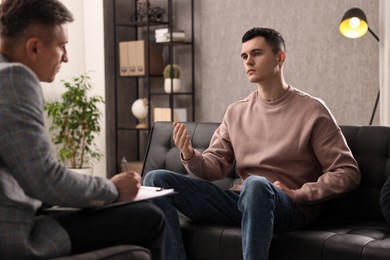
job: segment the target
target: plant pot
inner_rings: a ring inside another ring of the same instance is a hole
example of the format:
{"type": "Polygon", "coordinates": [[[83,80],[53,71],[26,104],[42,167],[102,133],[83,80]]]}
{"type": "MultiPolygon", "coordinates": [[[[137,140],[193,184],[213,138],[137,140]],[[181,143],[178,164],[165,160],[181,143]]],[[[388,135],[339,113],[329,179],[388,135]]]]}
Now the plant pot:
{"type": "Polygon", "coordinates": [[[87,175],[93,176],[93,169],[92,167],[88,167],[86,168],[69,168],[69,170],[70,170],[77,173],[87,175]]]}
{"type": "Polygon", "coordinates": [[[176,78],[170,79],[172,78],[166,78],[164,82],[164,89],[166,93],[171,93],[171,90],[173,90],[173,93],[176,93],[180,91],[181,87],[181,83],[180,78],[176,78]],[[171,80],[173,80],[173,86],[171,86],[171,80]]]}

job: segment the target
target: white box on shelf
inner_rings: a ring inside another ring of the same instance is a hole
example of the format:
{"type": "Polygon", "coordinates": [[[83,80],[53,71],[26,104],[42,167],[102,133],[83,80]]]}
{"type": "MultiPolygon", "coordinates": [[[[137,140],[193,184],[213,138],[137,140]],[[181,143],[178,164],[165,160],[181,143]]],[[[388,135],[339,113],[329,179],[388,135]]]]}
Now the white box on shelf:
{"type": "MultiPolygon", "coordinates": [[[[154,108],[154,122],[161,121],[172,121],[171,118],[171,109],[169,108],[158,107],[154,108]]],[[[174,117],[173,121],[180,122],[186,122],[187,120],[187,109],[185,108],[175,108],[174,111],[174,117]]]]}
{"type": "Polygon", "coordinates": [[[180,30],[176,30],[172,31],[172,34],[168,28],[162,28],[160,29],[156,29],[155,32],[155,38],[157,43],[162,42],[167,42],[171,41],[171,38],[174,41],[184,41],[185,39],[185,32],[180,30]]]}

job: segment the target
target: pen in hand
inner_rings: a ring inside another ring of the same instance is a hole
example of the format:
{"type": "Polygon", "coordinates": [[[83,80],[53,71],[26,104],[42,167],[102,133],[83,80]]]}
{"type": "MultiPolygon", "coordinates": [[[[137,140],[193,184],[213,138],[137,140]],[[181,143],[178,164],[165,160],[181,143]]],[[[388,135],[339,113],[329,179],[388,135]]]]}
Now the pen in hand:
{"type": "Polygon", "coordinates": [[[117,200],[118,202],[125,201],[133,200],[136,196],[142,184],[142,180],[139,174],[133,171],[129,170],[126,158],[124,157],[121,161],[122,167],[122,171],[127,171],[114,175],[111,179],[112,183],[113,182],[117,189],[119,194],[117,200]]]}
{"type": "Polygon", "coordinates": [[[128,165],[128,163],[125,157],[123,157],[121,161],[122,167],[122,171],[129,172],[128,165]]]}
{"type": "MultiPolygon", "coordinates": [[[[126,157],[122,157],[121,163],[122,167],[121,166],[123,172],[129,173],[131,172],[128,167],[128,163],[126,157]]],[[[142,176],[137,172],[134,173],[139,174],[137,175],[142,176]]],[[[142,177],[141,179],[141,185],[142,183],[142,177]]]]}

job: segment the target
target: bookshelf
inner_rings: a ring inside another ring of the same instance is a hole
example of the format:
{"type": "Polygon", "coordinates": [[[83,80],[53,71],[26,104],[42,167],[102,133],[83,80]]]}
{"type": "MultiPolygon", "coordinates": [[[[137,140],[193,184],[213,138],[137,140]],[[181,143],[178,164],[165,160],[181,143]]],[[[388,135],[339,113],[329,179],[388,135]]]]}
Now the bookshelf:
{"type": "Polygon", "coordinates": [[[151,127],[154,121],[154,108],[161,110],[168,109],[170,122],[175,116],[177,111],[186,111],[186,121],[195,121],[195,97],[194,22],[194,0],[104,0],[105,57],[106,97],[107,177],[121,171],[120,162],[124,155],[131,165],[136,165],[136,169],[140,168],[144,156],[151,127]],[[132,55],[128,54],[129,59],[141,53],[144,58],[145,73],[140,75],[123,75],[121,68],[121,43],[144,41],[144,51],[134,51],[132,55]],[[156,65],[156,52],[161,58],[163,67],[169,64],[178,64],[181,69],[181,88],[179,92],[170,91],[168,94],[164,89],[164,79],[161,66],[157,72],[152,67],[156,65]],[[145,126],[139,128],[140,122],[132,112],[132,104],[139,99],[148,100],[147,116],[144,120],[145,126]],[[163,39],[156,34],[163,30],[167,30],[163,39]]]}

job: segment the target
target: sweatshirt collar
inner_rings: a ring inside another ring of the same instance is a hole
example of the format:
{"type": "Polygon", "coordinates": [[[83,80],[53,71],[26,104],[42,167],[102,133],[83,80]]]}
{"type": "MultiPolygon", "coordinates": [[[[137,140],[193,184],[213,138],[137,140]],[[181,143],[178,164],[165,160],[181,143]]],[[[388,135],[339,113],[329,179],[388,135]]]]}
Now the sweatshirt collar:
{"type": "Polygon", "coordinates": [[[275,101],[266,101],[262,99],[261,98],[258,92],[259,91],[255,91],[257,100],[263,107],[268,108],[275,108],[283,105],[289,101],[293,97],[293,93],[294,89],[289,85],[288,84],[288,89],[287,91],[282,97],[275,101]]]}

